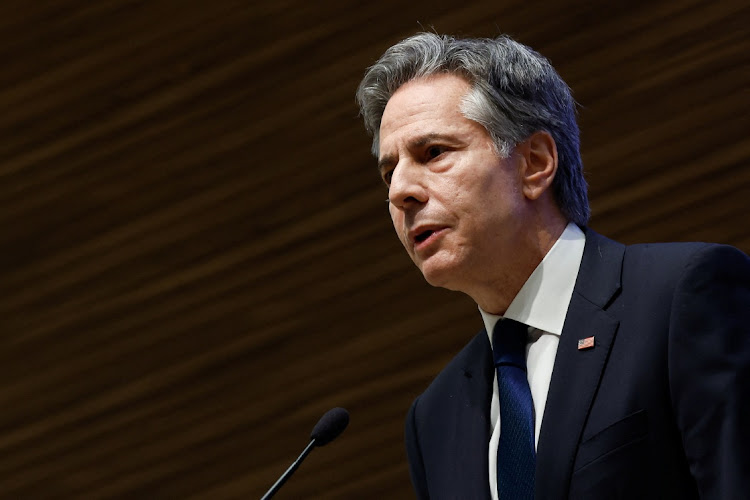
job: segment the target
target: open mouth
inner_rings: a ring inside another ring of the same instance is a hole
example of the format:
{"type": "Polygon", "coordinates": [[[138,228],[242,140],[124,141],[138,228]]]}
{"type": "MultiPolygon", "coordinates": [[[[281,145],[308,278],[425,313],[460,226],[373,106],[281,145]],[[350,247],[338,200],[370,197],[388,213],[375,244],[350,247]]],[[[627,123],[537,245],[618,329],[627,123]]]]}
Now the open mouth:
{"type": "Polygon", "coordinates": [[[426,230],[419,234],[415,237],[415,241],[416,243],[420,243],[424,241],[435,232],[432,230],[426,230]]]}

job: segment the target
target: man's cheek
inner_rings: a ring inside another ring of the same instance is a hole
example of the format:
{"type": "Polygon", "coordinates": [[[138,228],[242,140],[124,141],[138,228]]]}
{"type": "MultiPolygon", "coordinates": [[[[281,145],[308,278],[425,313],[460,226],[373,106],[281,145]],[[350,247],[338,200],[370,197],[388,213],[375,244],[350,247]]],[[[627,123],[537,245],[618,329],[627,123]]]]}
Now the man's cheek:
{"type": "Polygon", "coordinates": [[[394,228],[399,238],[399,239],[403,241],[404,227],[403,221],[403,217],[400,213],[396,212],[391,209],[391,217],[394,228]]]}

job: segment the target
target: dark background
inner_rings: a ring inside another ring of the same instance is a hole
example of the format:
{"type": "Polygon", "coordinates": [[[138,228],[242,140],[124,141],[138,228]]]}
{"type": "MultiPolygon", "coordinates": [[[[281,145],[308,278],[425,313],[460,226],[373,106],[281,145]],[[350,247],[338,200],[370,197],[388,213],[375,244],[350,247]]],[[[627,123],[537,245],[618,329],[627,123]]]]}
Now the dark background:
{"type": "Polygon", "coordinates": [[[248,1],[3,1],[0,5],[0,498],[259,498],[302,449],[318,417],[333,405],[350,409],[352,422],[339,440],[313,453],[277,498],[411,498],[402,438],[403,419],[411,401],[481,325],[475,305],[466,297],[428,287],[392,232],[369,141],[358,118],[353,96],[362,73],[389,45],[423,28],[467,36],[511,35],[547,55],[572,88],[579,105],[583,152],[594,215],[590,227],[621,241],[711,240],[750,250],[749,197],[750,8],[743,2],[613,2],[593,7],[563,2],[521,1],[462,2],[248,1]]]}

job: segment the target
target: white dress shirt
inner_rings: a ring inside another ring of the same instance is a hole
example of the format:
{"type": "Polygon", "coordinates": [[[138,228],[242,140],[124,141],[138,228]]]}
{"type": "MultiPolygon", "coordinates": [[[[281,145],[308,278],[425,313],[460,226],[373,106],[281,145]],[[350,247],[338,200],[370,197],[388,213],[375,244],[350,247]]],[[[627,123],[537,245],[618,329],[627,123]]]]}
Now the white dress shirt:
{"type": "MultiPolygon", "coordinates": [[[[534,407],[535,446],[537,446],[553,367],[560,337],[582,258],[585,242],[585,235],[577,225],[569,223],[559,238],[541,262],[529,277],[509,306],[504,316],[525,324],[529,326],[529,343],[526,348],[527,374],[534,407]]],[[[500,434],[499,392],[497,378],[495,373],[490,412],[492,431],[489,446],[489,480],[492,499],[497,500],[497,452],[500,434]]],[[[485,312],[479,308],[491,343],[494,326],[502,317],[485,312]]]]}

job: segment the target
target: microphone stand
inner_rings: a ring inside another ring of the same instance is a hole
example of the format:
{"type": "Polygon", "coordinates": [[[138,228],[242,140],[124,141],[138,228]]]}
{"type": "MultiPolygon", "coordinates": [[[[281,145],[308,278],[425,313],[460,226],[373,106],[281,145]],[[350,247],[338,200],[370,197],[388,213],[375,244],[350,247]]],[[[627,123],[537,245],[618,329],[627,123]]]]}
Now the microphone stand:
{"type": "Polygon", "coordinates": [[[296,470],[302,462],[312,450],[315,446],[316,440],[313,438],[300,455],[273,485],[260,500],[268,500],[273,497],[286,481],[296,470]]]}

